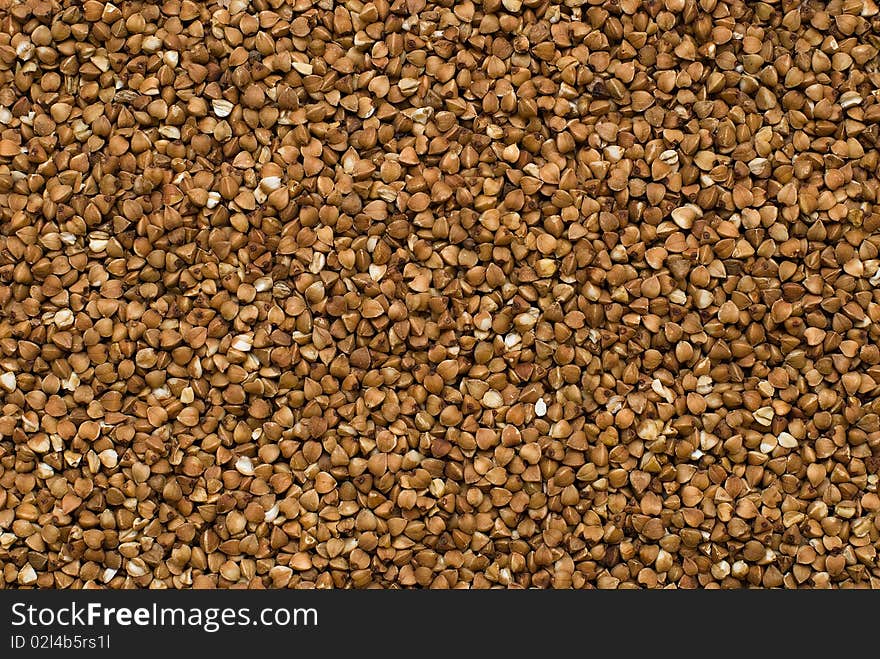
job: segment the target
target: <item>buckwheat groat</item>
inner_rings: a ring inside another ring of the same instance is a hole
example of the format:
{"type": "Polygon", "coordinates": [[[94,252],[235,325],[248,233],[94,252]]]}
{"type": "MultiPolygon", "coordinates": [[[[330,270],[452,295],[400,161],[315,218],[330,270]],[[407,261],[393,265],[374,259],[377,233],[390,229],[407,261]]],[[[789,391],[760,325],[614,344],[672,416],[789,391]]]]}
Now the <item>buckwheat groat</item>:
{"type": "Polygon", "coordinates": [[[877,473],[880,468],[880,274],[878,9],[873,0],[483,0],[231,0],[140,2],[0,0],[0,588],[872,588],[880,585],[877,473]]]}

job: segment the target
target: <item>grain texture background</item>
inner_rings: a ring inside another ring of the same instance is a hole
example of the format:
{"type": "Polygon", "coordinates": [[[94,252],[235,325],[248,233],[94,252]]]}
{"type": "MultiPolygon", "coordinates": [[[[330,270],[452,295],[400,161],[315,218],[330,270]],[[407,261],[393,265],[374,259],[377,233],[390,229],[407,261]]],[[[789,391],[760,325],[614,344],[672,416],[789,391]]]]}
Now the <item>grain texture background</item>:
{"type": "Polygon", "coordinates": [[[743,2],[739,0],[376,0],[128,1],[0,0],[0,588],[741,588],[861,588],[878,586],[880,355],[878,164],[878,10],[873,0],[743,2]]]}

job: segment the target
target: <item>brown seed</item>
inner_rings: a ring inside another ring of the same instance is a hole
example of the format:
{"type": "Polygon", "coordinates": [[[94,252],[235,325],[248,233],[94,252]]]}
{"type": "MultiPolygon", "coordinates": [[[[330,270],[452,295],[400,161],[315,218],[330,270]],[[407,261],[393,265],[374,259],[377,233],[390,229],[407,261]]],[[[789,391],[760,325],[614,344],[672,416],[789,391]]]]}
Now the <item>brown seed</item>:
{"type": "Polygon", "coordinates": [[[5,157],[11,157],[16,156],[22,153],[22,149],[19,145],[12,141],[7,139],[2,139],[0,142],[0,156],[5,157]]]}
{"type": "Polygon", "coordinates": [[[329,474],[325,472],[320,472],[315,479],[315,490],[320,494],[325,494],[336,488],[337,484],[336,480],[329,474]]]}

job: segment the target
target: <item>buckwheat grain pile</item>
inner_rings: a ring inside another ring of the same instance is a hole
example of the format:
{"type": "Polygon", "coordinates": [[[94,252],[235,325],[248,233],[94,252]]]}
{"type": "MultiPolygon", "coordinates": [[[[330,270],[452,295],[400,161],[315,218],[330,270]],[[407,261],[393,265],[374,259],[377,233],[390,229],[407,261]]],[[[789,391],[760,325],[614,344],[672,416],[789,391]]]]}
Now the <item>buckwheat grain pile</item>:
{"type": "Polygon", "coordinates": [[[0,588],[867,588],[880,586],[880,416],[880,153],[880,14],[874,0],[482,0],[188,0],[144,1],[0,0],[0,588]]]}

